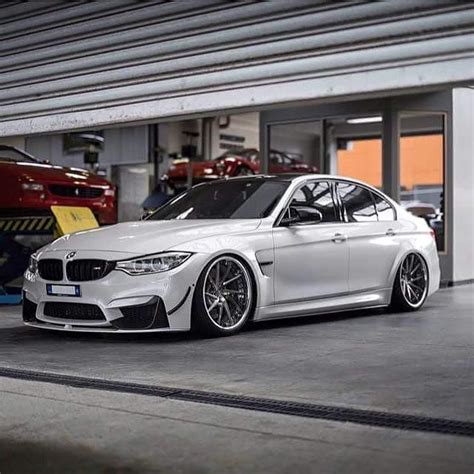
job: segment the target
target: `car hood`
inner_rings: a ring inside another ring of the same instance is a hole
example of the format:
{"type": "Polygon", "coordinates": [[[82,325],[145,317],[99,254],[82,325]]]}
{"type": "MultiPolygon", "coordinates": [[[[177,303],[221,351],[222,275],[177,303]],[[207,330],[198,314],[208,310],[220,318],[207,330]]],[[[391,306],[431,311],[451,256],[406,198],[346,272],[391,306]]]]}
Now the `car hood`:
{"type": "Polygon", "coordinates": [[[42,163],[16,162],[18,163],[0,162],[0,168],[2,176],[7,176],[25,181],[33,181],[41,183],[51,183],[49,182],[68,184],[77,184],[105,186],[109,185],[108,181],[86,170],[78,168],[70,168],[42,163]]]}
{"type": "Polygon", "coordinates": [[[257,219],[236,220],[226,219],[212,220],[176,220],[127,222],[112,226],[83,231],[61,237],[48,246],[44,251],[68,250],[75,251],[79,250],[129,253],[136,255],[144,255],[169,250],[179,250],[183,244],[215,236],[249,232],[257,228],[261,221],[257,219]]]}

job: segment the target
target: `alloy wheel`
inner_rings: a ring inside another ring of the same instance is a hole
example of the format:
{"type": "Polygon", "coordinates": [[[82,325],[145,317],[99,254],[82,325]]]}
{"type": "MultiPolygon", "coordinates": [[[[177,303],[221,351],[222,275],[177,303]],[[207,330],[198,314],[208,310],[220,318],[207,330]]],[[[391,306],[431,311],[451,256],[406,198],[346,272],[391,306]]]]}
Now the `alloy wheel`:
{"type": "Polygon", "coordinates": [[[426,263],[419,255],[412,253],[405,257],[401,267],[400,276],[400,285],[402,293],[407,303],[414,308],[419,306],[424,302],[428,287],[428,275],[426,263]]]}
{"type": "Polygon", "coordinates": [[[248,270],[245,267],[239,260],[229,256],[216,259],[208,269],[205,276],[203,288],[203,300],[206,311],[211,321],[218,327],[225,330],[230,330],[240,325],[247,317],[251,309],[252,297],[252,286],[248,270]]]}

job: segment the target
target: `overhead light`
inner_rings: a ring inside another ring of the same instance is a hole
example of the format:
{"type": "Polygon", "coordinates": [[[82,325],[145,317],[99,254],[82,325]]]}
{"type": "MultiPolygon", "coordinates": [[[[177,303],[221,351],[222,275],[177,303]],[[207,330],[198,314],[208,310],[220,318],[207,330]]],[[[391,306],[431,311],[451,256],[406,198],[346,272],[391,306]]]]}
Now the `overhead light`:
{"type": "Polygon", "coordinates": [[[358,124],[373,123],[377,123],[382,122],[382,116],[370,116],[366,117],[360,117],[348,119],[345,121],[350,124],[358,124]]]}

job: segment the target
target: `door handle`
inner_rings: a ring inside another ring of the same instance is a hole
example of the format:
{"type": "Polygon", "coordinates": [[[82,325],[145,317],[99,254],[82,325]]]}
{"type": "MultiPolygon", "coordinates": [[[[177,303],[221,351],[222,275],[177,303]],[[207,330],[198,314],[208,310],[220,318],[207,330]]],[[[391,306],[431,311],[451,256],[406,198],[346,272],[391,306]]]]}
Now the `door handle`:
{"type": "Polygon", "coordinates": [[[396,235],[396,232],[391,228],[390,228],[386,231],[386,235],[388,236],[392,236],[396,235]]]}
{"type": "Polygon", "coordinates": [[[348,237],[340,233],[336,233],[332,238],[332,241],[335,243],[341,243],[346,241],[348,237]]]}

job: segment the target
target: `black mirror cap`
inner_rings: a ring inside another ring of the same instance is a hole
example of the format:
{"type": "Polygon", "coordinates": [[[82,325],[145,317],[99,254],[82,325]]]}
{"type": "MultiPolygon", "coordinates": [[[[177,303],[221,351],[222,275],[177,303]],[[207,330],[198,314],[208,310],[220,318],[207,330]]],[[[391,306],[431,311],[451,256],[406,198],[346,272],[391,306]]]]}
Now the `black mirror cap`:
{"type": "Polygon", "coordinates": [[[283,217],[281,220],[279,225],[283,227],[290,227],[291,225],[295,225],[300,222],[301,222],[299,216],[293,216],[295,217],[287,218],[283,217]]]}
{"type": "Polygon", "coordinates": [[[293,216],[285,218],[284,216],[280,222],[280,226],[287,227],[301,225],[307,225],[320,223],[323,219],[322,213],[318,210],[314,208],[305,206],[292,206],[293,216]]]}

